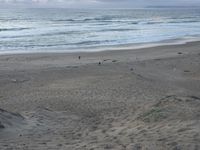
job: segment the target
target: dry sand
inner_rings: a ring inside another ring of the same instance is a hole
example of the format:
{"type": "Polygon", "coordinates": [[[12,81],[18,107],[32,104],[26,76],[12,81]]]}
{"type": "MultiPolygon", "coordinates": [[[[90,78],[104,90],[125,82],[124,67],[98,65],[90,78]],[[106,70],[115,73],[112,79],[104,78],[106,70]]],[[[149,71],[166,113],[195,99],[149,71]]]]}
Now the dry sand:
{"type": "Polygon", "coordinates": [[[105,149],[122,150],[196,150],[200,149],[200,42],[193,42],[184,45],[164,46],[134,50],[107,51],[107,52],[63,54],[34,54],[8,55],[0,56],[0,150],[7,150],[101,150],[105,149]],[[81,56],[80,61],[77,56],[81,56]]]}

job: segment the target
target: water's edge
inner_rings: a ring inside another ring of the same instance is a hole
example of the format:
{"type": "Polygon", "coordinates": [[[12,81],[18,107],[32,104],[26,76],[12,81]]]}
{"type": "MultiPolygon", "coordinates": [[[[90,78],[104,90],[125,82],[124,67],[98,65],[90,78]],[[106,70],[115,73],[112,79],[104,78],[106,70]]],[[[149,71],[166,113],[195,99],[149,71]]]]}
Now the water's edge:
{"type": "Polygon", "coordinates": [[[184,38],[165,40],[156,42],[148,43],[127,44],[114,45],[110,46],[104,46],[85,48],[74,49],[68,50],[70,49],[52,50],[40,50],[22,51],[18,50],[6,51],[0,51],[0,55],[7,55],[24,54],[45,54],[49,53],[54,54],[59,53],[63,54],[62,53],[68,54],[66,53],[91,53],[107,51],[117,51],[128,50],[132,50],[157,47],[162,46],[166,46],[181,45],[188,44],[186,43],[200,42],[200,37],[182,37],[184,38]]]}

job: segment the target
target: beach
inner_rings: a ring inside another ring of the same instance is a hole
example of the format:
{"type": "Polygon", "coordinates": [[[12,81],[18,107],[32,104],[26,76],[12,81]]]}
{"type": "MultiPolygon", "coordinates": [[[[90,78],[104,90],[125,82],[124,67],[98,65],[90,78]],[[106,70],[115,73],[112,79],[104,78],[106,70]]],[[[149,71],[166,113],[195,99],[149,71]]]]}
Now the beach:
{"type": "Polygon", "coordinates": [[[53,150],[57,149],[64,150],[101,150],[105,149],[120,150],[189,150],[196,150],[200,149],[200,69],[200,42],[191,42],[181,45],[171,45],[129,50],[124,49],[113,51],[91,52],[61,53],[48,53],[18,54],[0,55],[0,149],[3,150],[53,150]]]}

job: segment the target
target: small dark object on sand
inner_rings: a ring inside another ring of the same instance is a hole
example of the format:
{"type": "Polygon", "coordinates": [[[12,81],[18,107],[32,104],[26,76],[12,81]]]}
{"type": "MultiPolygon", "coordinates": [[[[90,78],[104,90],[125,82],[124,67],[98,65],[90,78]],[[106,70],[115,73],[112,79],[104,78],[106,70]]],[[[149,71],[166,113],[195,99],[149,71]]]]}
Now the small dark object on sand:
{"type": "Polygon", "coordinates": [[[80,61],[81,57],[81,56],[79,56],[78,58],[80,61]]]}
{"type": "Polygon", "coordinates": [[[194,96],[188,96],[191,98],[198,100],[200,100],[200,97],[194,96]]]}
{"type": "Polygon", "coordinates": [[[191,71],[187,70],[184,70],[184,72],[189,73],[191,71]]]}
{"type": "Polygon", "coordinates": [[[0,129],[6,128],[5,127],[0,121],[0,129]]]}
{"type": "Polygon", "coordinates": [[[184,54],[182,52],[178,52],[179,55],[184,54]]]}
{"type": "Polygon", "coordinates": [[[97,63],[100,65],[101,65],[101,62],[97,63]]]}
{"type": "Polygon", "coordinates": [[[129,70],[133,71],[135,69],[132,68],[129,70]]]}
{"type": "Polygon", "coordinates": [[[103,61],[105,61],[103,62],[107,61],[111,59],[104,59],[103,61]]]}
{"type": "Polygon", "coordinates": [[[113,60],[112,62],[117,62],[117,60],[113,60]]]}

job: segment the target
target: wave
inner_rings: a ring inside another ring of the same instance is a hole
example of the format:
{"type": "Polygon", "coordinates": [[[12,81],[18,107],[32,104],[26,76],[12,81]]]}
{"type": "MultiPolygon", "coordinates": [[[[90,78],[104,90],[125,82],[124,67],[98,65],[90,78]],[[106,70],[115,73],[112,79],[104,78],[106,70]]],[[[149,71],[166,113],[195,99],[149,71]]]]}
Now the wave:
{"type": "Polygon", "coordinates": [[[166,23],[193,23],[200,22],[200,21],[196,20],[186,20],[182,21],[170,21],[166,23]]]}
{"type": "Polygon", "coordinates": [[[26,38],[36,36],[40,37],[45,36],[49,36],[64,35],[68,35],[81,34],[81,31],[68,31],[64,32],[54,32],[50,33],[36,34],[23,35],[19,35],[13,36],[14,35],[10,36],[0,36],[0,39],[4,39],[8,38],[12,39],[19,38],[26,38]]]}
{"type": "Polygon", "coordinates": [[[10,22],[15,21],[13,22],[18,21],[25,21],[36,20],[34,18],[30,18],[26,17],[28,18],[0,18],[0,21],[3,22],[8,22],[9,21],[10,22]]]}
{"type": "MultiPolygon", "coordinates": [[[[20,45],[16,44],[18,45],[8,45],[5,47],[12,49],[12,48],[14,49],[18,48],[16,49],[23,49],[32,48],[30,49],[36,48],[34,49],[41,48],[51,48],[58,47],[69,46],[73,48],[74,47],[82,47],[93,46],[105,43],[113,42],[115,40],[107,40],[97,41],[93,40],[95,41],[91,41],[87,40],[89,41],[76,42],[72,43],[58,43],[48,44],[50,43],[44,44],[34,44],[20,45]]],[[[0,45],[0,49],[2,48],[0,45]]]]}
{"type": "Polygon", "coordinates": [[[18,31],[30,29],[31,28],[0,28],[0,32],[5,31],[18,31]]]}
{"type": "Polygon", "coordinates": [[[85,22],[91,22],[95,21],[102,22],[130,22],[134,24],[136,24],[139,22],[132,20],[126,20],[118,19],[114,19],[110,17],[94,17],[96,18],[91,18],[77,19],[54,19],[50,21],[61,22],[74,22],[78,23],[76,22],[82,22],[80,23],[85,22]]]}
{"type": "MultiPolygon", "coordinates": [[[[115,20],[111,18],[101,17],[103,18],[93,18],[77,19],[63,19],[53,20],[51,21],[62,22],[74,22],[78,23],[89,22],[96,22],[96,21],[104,23],[116,22],[120,23],[120,22],[124,23],[123,22],[131,24],[139,24],[143,22],[139,21],[129,20],[124,20],[118,19],[120,20],[115,20]]],[[[200,20],[177,20],[173,19],[170,21],[165,20],[161,21],[150,21],[143,24],[155,24],[170,23],[189,23],[200,22],[200,20]]]]}
{"type": "Polygon", "coordinates": [[[165,23],[167,22],[148,22],[145,24],[151,24],[149,25],[153,24],[151,25],[155,24],[159,24],[165,23]]]}
{"type": "Polygon", "coordinates": [[[151,25],[156,24],[162,24],[175,23],[193,23],[200,22],[200,21],[196,20],[173,20],[171,21],[152,21],[144,23],[144,24],[148,24],[150,25],[153,24],[151,25]]]}
{"type": "Polygon", "coordinates": [[[135,22],[131,22],[130,24],[139,24],[139,22],[133,21],[135,22]]]}
{"type": "Polygon", "coordinates": [[[114,41],[115,40],[105,40],[95,41],[91,41],[87,40],[89,41],[85,41],[74,43],[69,44],[72,45],[98,45],[96,44],[106,43],[114,41]]]}
{"type": "Polygon", "coordinates": [[[69,35],[80,34],[83,32],[79,31],[67,31],[65,32],[55,32],[49,33],[39,34],[36,36],[49,36],[62,35],[69,35]]]}
{"type": "Polygon", "coordinates": [[[134,31],[139,29],[133,29],[127,28],[123,28],[121,29],[103,29],[98,31],[103,32],[109,32],[113,31],[116,32],[114,31],[118,32],[129,31],[134,31]]]}
{"type": "Polygon", "coordinates": [[[56,20],[52,20],[50,21],[63,22],[72,22],[77,20],[71,19],[54,19],[56,20]]]}

